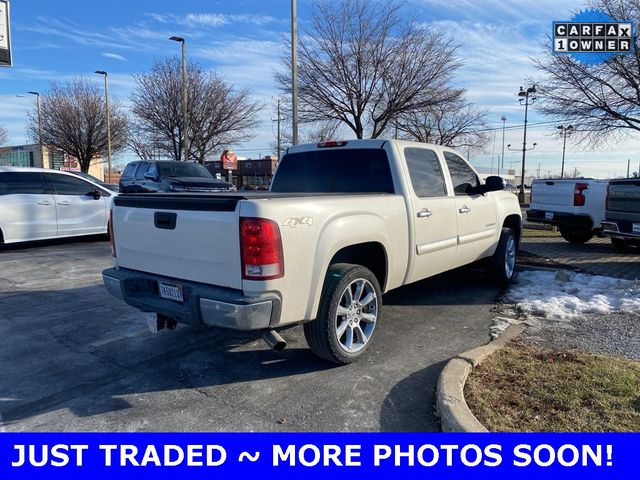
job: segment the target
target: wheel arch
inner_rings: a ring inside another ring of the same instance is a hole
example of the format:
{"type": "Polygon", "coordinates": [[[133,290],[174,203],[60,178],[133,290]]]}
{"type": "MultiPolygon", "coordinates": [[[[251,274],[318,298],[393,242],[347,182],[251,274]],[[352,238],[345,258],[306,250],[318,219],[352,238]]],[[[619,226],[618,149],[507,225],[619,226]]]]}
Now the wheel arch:
{"type": "Polygon", "coordinates": [[[520,215],[515,214],[511,214],[506,217],[503,221],[502,228],[510,228],[514,233],[516,241],[516,247],[519,248],[521,242],[522,232],[522,220],[520,215]]]}

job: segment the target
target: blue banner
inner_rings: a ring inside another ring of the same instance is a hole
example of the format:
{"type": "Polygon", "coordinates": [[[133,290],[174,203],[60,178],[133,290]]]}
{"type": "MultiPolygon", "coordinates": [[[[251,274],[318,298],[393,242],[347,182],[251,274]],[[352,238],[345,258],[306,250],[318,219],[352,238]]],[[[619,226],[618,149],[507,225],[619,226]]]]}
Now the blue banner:
{"type": "Polygon", "coordinates": [[[356,477],[385,480],[405,478],[418,479],[563,479],[612,479],[637,478],[640,465],[640,433],[609,434],[605,433],[497,434],[291,433],[1,433],[0,438],[0,480],[41,479],[65,480],[80,479],[161,479],[174,480],[200,478],[223,479],[251,478],[284,480],[291,479],[352,479],[356,477]]]}

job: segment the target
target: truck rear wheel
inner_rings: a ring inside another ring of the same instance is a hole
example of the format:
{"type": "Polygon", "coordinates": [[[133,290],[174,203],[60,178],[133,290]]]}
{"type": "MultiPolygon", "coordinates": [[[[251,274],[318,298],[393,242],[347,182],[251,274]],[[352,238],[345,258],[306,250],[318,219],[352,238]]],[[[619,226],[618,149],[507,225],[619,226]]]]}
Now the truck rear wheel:
{"type": "Polygon", "coordinates": [[[487,260],[486,269],[487,275],[501,285],[505,286],[512,280],[515,270],[517,247],[514,232],[509,228],[502,228],[499,242],[494,255],[487,260]]]}
{"type": "Polygon", "coordinates": [[[623,253],[635,253],[640,251],[640,240],[635,241],[622,238],[613,238],[612,236],[611,241],[613,246],[616,251],[623,253]]]}
{"type": "Polygon", "coordinates": [[[594,235],[593,230],[581,229],[576,229],[568,227],[560,227],[560,232],[562,237],[569,242],[575,244],[581,244],[585,243],[591,239],[594,235]]]}
{"type": "Polygon", "coordinates": [[[354,362],[365,353],[372,341],[379,320],[382,303],[382,293],[377,279],[371,271],[362,266],[350,264],[334,264],[329,267],[325,280],[317,318],[310,322],[304,324],[304,334],[310,348],[319,357],[338,364],[346,364],[354,362]]]}

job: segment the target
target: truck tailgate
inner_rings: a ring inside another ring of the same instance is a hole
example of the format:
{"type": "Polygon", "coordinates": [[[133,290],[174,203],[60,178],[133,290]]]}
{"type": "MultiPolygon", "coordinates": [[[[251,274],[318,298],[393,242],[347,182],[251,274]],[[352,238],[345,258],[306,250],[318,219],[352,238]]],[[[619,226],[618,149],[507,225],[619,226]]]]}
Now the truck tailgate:
{"type": "Polygon", "coordinates": [[[236,205],[243,197],[221,196],[196,196],[181,194],[145,194],[141,195],[121,195],[114,198],[113,221],[117,264],[121,267],[171,277],[238,289],[242,289],[239,237],[239,221],[236,205]]]}
{"type": "Polygon", "coordinates": [[[532,184],[532,203],[545,205],[547,206],[556,205],[566,207],[573,206],[573,198],[576,181],[569,181],[563,180],[561,181],[548,180],[544,181],[537,181],[532,184]]]}

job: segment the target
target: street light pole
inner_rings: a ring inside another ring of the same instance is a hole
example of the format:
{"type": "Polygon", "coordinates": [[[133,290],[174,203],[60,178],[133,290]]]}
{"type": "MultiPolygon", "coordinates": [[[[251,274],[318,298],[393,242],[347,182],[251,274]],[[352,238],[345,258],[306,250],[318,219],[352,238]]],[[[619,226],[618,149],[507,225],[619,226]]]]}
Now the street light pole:
{"type": "Polygon", "coordinates": [[[505,127],[507,119],[504,115],[503,117],[502,115],[501,120],[503,122],[502,137],[502,153],[501,166],[500,163],[498,165],[498,177],[500,174],[500,166],[503,170],[504,168],[504,163],[505,143],[505,127]]]}
{"type": "Polygon", "coordinates": [[[181,43],[182,57],[182,67],[183,113],[183,135],[184,139],[183,141],[184,161],[188,161],[189,150],[188,127],[188,94],[187,75],[186,52],[186,43],[184,37],[173,36],[169,39],[181,43]]]}
{"type": "MultiPolygon", "coordinates": [[[[41,114],[40,103],[40,96],[39,92],[33,91],[29,91],[28,93],[36,96],[37,117],[38,119],[38,137],[41,160],[42,165],[44,168],[44,152],[42,136],[41,114]]],[[[51,164],[49,168],[52,168],[51,164]]]]}
{"type": "Polygon", "coordinates": [[[563,149],[562,153],[561,174],[561,179],[564,178],[565,155],[566,145],[566,141],[567,137],[571,132],[575,128],[571,125],[566,126],[561,125],[556,128],[559,130],[561,136],[563,136],[563,149]]]}
{"type": "Polygon", "coordinates": [[[108,175],[107,177],[108,183],[111,183],[112,159],[111,133],[110,116],[109,96],[108,85],[108,73],[105,71],[95,71],[96,74],[104,75],[105,87],[105,105],[106,113],[107,135],[108,162],[108,175]]]}
{"type": "Polygon", "coordinates": [[[526,140],[528,117],[528,106],[534,104],[537,97],[530,97],[530,94],[536,94],[536,89],[534,85],[526,90],[525,91],[521,85],[518,95],[520,104],[525,106],[524,129],[523,135],[522,158],[521,185],[520,183],[519,199],[520,203],[524,203],[525,199],[524,181],[525,177],[525,157],[527,149],[526,146],[526,140]]]}
{"type": "Polygon", "coordinates": [[[298,91],[297,58],[297,9],[296,0],[291,0],[291,38],[292,72],[292,139],[294,145],[298,144],[298,91]]]}

